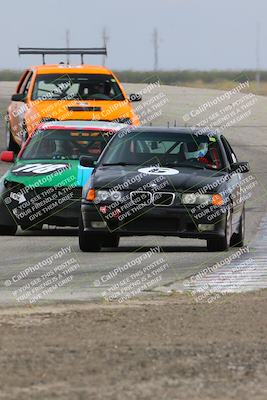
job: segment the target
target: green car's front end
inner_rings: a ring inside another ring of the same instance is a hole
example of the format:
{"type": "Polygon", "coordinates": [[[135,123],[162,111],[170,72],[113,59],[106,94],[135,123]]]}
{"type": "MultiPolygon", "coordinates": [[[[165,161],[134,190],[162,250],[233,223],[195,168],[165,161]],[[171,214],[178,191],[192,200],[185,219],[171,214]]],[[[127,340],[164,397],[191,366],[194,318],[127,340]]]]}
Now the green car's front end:
{"type": "Polygon", "coordinates": [[[62,226],[77,226],[82,188],[78,185],[77,176],[79,161],[75,160],[55,161],[57,160],[44,160],[24,161],[18,159],[10,170],[6,173],[1,182],[1,199],[0,204],[1,226],[5,227],[10,226],[14,227],[18,225],[23,229],[27,229],[40,227],[44,224],[62,226]]]}
{"type": "Polygon", "coordinates": [[[12,166],[1,179],[0,184],[0,234],[14,235],[19,225],[23,230],[32,229],[40,229],[44,224],[56,226],[68,226],[75,227],[79,225],[80,206],[82,191],[82,187],[91,174],[92,168],[82,167],[79,162],[80,155],[88,155],[97,159],[112,135],[118,129],[112,124],[97,125],[98,123],[64,121],[59,123],[46,124],[42,127],[28,140],[15,160],[13,152],[2,152],[1,161],[15,161],[12,166]]]}

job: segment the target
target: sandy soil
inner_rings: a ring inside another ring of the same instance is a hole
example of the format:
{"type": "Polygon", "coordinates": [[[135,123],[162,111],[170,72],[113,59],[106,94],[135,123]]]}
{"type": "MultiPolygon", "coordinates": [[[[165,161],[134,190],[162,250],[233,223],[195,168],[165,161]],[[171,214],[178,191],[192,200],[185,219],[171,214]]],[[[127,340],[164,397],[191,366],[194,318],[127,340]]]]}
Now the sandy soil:
{"type": "Polygon", "coordinates": [[[266,342],[267,322],[266,311],[267,291],[252,294],[227,296],[212,305],[204,304],[196,304],[191,296],[183,295],[131,302],[127,305],[80,305],[4,310],[0,313],[1,339],[0,362],[0,399],[41,400],[53,399],[68,400],[98,399],[131,400],[179,400],[238,399],[242,400],[259,399],[265,400],[267,395],[266,369],[267,351],[266,342]]]}

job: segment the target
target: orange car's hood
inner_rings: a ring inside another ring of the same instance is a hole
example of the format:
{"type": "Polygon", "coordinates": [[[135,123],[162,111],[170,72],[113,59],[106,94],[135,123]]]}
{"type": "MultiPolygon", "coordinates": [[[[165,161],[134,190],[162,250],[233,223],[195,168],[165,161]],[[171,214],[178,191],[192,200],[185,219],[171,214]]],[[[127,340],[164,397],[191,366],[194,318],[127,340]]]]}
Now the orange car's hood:
{"type": "MultiPolygon", "coordinates": [[[[126,118],[137,119],[128,100],[121,101],[85,100],[74,100],[40,101],[36,101],[32,101],[28,109],[26,118],[32,122],[32,123],[39,124],[40,120],[45,118],[50,119],[48,118],[59,120],[107,120],[111,121],[120,118],[126,118]]],[[[32,127],[30,131],[34,130],[32,127]]]]}

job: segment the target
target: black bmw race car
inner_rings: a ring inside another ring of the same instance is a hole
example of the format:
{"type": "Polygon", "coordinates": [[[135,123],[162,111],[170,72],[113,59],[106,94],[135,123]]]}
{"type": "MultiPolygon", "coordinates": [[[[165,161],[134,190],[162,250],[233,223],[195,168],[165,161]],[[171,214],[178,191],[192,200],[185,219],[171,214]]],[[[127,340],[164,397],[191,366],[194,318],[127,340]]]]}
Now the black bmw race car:
{"type": "MultiPolygon", "coordinates": [[[[243,173],[249,172],[248,162],[238,162],[236,155],[225,137],[215,132],[202,132],[189,128],[137,128],[121,129],[112,139],[99,159],[91,176],[83,191],[79,232],[79,244],[82,251],[98,251],[103,247],[117,247],[121,236],[158,235],[206,239],[208,251],[225,251],[231,246],[242,246],[244,241],[245,217],[245,198],[242,194],[243,173]]],[[[81,157],[80,162],[83,167],[94,166],[94,161],[89,157],[81,157]]]]}

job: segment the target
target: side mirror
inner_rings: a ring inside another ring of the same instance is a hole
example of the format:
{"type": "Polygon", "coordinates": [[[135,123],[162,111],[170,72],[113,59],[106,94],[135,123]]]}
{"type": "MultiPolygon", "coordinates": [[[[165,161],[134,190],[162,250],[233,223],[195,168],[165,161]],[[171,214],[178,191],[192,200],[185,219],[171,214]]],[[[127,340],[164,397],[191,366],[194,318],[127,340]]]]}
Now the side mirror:
{"type": "Polygon", "coordinates": [[[26,95],[22,93],[22,94],[20,93],[18,94],[13,94],[11,98],[12,101],[19,102],[25,102],[26,100],[26,95]]]}
{"type": "Polygon", "coordinates": [[[9,162],[11,163],[15,161],[15,155],[13,151],[5,151],[1,152],[0,156],[0,160],[4,162],[9,162]]]}
{"type": "Polygon", "coordinates": [[[250,171],[250,167],[248,162],[236,162],[231,165],[231,170],[239,173],[246,173],[250,171]]]}
{"type": "Polygon", "coordinates": [[[80,159],[80,165],[84,167],[90,168],[94,168],[96,163],[95,158],[90,156],[81,156],[80,159]]]}
{"type": "Polygon", "coordinates": [[[130,94],[129,97],[129,101],[132,102],[137,102],[142,100],[142,96],[139,94],[130,94]]]}

